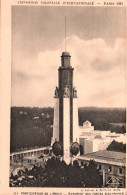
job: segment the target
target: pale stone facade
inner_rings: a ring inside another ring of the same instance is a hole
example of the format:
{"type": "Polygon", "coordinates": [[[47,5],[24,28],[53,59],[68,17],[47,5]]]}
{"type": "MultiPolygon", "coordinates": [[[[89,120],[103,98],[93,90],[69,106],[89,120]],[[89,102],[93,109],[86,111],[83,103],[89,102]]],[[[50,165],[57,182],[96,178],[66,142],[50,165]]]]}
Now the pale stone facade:
{"type": "Polygon", "coordinates": [[[70,107],[69,102],[70,104],[69,98],[64,98],[63,101],[63,159],[68,165],[70,162],[70,107]]]}
{"type": "Polygon", "coordinates": [[[87,121],[83,123],[83,126],[80,126],[79,129],[79,141],[80,145],[82,145],[84,153],[85,154],[86,154],[106,149],[113,140],[120,142],[126,143],[126,136],[125,134],[121,134],[109,131],[98,130],[94,130],[94,125],[93,127],[89,121],[87,121]]]}
{"type": "Polygon", "coordinates": [[[77,102],[77,98],[74,98],[73,101],[73,142],[78,142],[79,144],[79,129],[78,122],[79,124],[78,117],[78,109],[77,102]]]}
{"type": "Polygon", "coordinates": [[[53,137],[51,143],[51,145],[56,141],[60,140],[59,139],[59,99],[57,98],[55,98],[54,113],[54,117],[53,132],[53,137]]]}

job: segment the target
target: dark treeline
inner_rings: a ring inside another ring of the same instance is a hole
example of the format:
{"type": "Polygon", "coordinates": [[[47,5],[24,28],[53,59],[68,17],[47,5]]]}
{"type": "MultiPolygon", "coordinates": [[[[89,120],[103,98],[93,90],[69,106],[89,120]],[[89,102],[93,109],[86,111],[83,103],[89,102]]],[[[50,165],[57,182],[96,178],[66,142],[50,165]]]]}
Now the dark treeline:
{"type": "MultiPolygon", "coordinates": [[[[79,108],[79,125],[82,125],[84,121],[89,120],[94,126],[95,130],[109,130],[111,128],[110,123],[125,123],[126,121],[126,109],[114,108],[106,108],[86,107],[82,107],[84,108],[79,108]]],[[[110,130],[116,132],[122,127],[118,127],[117,125],[116,129],[110,130]]],[[[125,128],[123,126],[124,130],[125,132],[125,128]]],[[[122,128],[120,131],[121,132],[122,128]]]]}
{"type": "Polygon", "coordinates": [[[126,153],[126,144],[121,143],[123,142],[118,142],[114,140],[113,140],[109,146],[108,146],[107,150],[112,151],[121,152],[126,153]]]}
{"type": "MultiPolygon", "coordinates": [[[[52,133],[53,127],[52,129],[53,121],[53,112],[54,112],[53,108],[47,107],[49,108],[44,108],[32,107],[34,108],[26,107],[12,107],[11,110],[11,146],[10,148],[11,152],[18,151],[16,150],[27,149],[33,147],[41,147],[50,145],[51,141],[52,133]]],[[[122,109],[94,108],[89,108],[85,107],[83,108],[79,108],[79,125],[81,125],[87,120],[88,120],[94,125],[95,129],[100,130],[109,130],[110,128],[110,123],[118,123],[120,122],[125,123],[126,114],[125,109],[120,110],[122,109]]],[[[115,130],[112,130],[117,132],[118,128],[119,127],[115,127],[115,130]]],[[[122,133],[123,133],[121,129],[120,131],[122,133]]]]}
{"type": "Polygon", "coordinates": [[[22,149],[26,149],[34,147],[41,147],[50,145],[51,141],[52,134],[53,114],[53,109],[51,108],[39,108],[19,107],[12,107],[11,110],[11,144],[10,151],[12,152],[17,151],[22,149]]]}
{"type": "Polygon", "coordinates": [[[123,133],[126,133],[126,123],[121,124],[123,123],[119,124],[116,125],[114,122],[113,124],[110,124],[110,128],[111,132],[121,133],[125,134],[123,133]]]}

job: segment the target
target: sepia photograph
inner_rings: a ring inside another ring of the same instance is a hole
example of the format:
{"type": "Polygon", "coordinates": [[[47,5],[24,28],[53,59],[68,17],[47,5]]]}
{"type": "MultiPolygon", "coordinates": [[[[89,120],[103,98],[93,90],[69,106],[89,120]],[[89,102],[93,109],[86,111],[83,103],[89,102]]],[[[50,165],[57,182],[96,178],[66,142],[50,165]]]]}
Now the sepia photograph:
{"type": "Polygon", "coordinates": [[[16,5],[11,5],[11,87],[10,110],[10,136],[9,173],[8,184],[10,188],[34,187],[43,188],[103,188],[107,189],[112,188],[126,188],[126,82],[126,7],[114,6],[74,6],[70,4],[68,6],[54,5],[47,5],[45,1],[41,1],[42,6],[16,5]]]}

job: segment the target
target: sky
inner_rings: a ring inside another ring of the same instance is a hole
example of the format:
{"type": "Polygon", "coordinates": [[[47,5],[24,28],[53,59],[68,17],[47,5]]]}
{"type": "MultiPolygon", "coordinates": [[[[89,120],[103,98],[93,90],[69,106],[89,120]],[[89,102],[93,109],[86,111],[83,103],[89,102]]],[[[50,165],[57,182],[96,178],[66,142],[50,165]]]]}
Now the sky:
{"type": "Polygon", "coordinates": [[[125,59],[125,11],[125,7],[77,7],[43,6],[12,6],[12,66],[11,70],[12,72],[11,89],[12,87],[11,106],[48,107],[54,107],[54,91],[56,86],[58,86],[58,69],[61,64],[61,55],[64,50],[65,40],[65,15],[67,19],[66,26],[66,49],[71,55],[71,64],[74,69],[74,85],[77,89],[78,97],[78,106],[117,107],[125,107],[125,78],[126,80],[125,59]]]}

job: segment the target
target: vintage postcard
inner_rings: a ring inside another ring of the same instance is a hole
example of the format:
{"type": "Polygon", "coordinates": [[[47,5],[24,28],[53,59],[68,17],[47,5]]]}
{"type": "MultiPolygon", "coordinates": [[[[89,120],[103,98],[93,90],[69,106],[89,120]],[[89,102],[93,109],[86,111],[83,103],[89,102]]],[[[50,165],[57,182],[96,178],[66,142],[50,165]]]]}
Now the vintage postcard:
{"type": "Polygon", "coordinates": [[[0,152],[1,156],[0,169],[0,195],[92,195],[123,195],[127,193],[126,188],[126,3],[124,0],[118,1],[89,1],[74,1],[64,0],[60,1],[28,0],[1,0],[1,47],[0,90],[1,94],[0,117],[0,152]]]}

